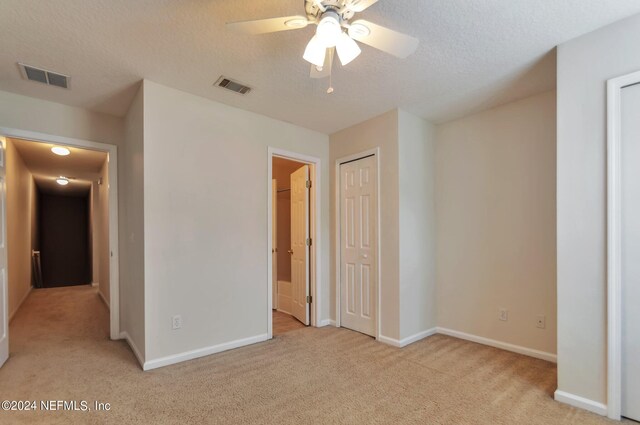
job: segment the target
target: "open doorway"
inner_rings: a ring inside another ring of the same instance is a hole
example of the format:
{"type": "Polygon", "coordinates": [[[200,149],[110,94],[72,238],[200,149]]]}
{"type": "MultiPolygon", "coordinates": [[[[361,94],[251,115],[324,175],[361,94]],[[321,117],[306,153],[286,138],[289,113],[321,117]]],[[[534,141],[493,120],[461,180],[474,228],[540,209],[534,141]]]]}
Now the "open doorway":
{"type": "Polygon", "coordinates": [[[15,316],[32,289],[37,289],[89,285],[95,287],[98,294],[109,307],[109,244],[108,153],[36,142],[9,137],[6,142],[7,176],[7,226],[9,314],[10,320],[15,316]]]}
{"type": "MultiPolygon", "coordinates": [[[[96,330],[103,337],[114,339],[113,306],[112,298],[117,306],[117,274],[114,275],[114,237],[117,233],[117,200],[115,190],[110,188],[111,176],[115,174],[115,148],[78,140],[33,134],[50,138],[29,140],[18,130],[1,129],[4,135],[14,133],[16,137],[1,137],[4,211],[2,215],[3,239],[3,296],[2,321],[7,337],[9,323],[15,320],[24,335],[26,325],[34,327],[36,334],[40,326],[63,331],[87,317],[103,317],[99,324],[84,326],[96,330]],[[74,315],[66,325],[58,323],[66,314],[74,315]]],[[[2,342],[4,362],[8,354],[6,337],[2,342]]],[[[13,351],[19,351],[22,338],[18,335],[13,351]]]]}
{"type": "Polygon", "coordinates": [[[317,278],[318,264],[317,214],[318,208],[318,182],[319,160],[301,156],[292,153],[271,151],[269,155],[270,164],[269,228],[271,257],[269,283],[270,302],[269,329],[270,336],[275,336],[310,325],[317,326],[318,298],[317,278]]]}

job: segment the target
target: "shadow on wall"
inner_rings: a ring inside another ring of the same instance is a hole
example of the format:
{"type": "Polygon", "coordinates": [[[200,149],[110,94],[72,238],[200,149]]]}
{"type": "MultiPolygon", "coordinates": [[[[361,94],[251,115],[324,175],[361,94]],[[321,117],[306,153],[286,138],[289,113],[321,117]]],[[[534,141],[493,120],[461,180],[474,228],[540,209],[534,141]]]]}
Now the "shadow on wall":
{"type": "MultiPolygon", "coordinates": [[[[437,106],[429,110],[422,111],[422,116],[447,117],[447,122],[483,111],[489,108],[493,108],[535,95],[544,92],[556,89],[557,71],[557,49],[554,48],[537,59],[521,67],[519,71],[515,77],[503,78],[498,77],[492,84],[474,89],[452,93],[442,93],[443,102],[436,103],[437,106]],[[470,98],[477,99],[471,104],[466,100],[470,98]],[[463,115],[454,113],[460,110],[466,111],[463,115]]],[[[443,121],[434,120],[437,125],[443,121]]]]}

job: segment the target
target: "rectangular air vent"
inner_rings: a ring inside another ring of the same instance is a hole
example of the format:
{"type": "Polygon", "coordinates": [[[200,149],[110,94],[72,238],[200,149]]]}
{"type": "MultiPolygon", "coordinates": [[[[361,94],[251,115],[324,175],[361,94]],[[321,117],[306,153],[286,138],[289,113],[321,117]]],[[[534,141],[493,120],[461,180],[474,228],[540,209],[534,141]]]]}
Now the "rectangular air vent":
{"type": "Polygon", "coordinates": [[[222,76],[216,81],[215,86],[216,86],[244,95],[250,92],[251,88],[243,84],[222,76]]]}
{"type": "Polygon", "coordinates": [[[42,83],[67,89],[69,88],[70,77],[65,75],[43,69],[20,63],[18,63],[20,69],[23,77],[28,80],[42,83]]]}

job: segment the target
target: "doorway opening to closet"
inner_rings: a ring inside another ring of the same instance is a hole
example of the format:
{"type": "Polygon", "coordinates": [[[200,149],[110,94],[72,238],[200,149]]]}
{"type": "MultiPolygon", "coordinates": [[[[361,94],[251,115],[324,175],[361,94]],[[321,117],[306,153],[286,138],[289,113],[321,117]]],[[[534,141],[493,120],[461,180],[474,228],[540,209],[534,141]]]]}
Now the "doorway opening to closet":
{"type": "Polygon", "coordinates": [[[316,254],[316,209],[317,163],[284,154],[270,154],[271,171],[270,222],[271,247],[270,322],[271,337],[308,326],[316,326],[317,299],[316,274],[318,264],[316,254]]]}

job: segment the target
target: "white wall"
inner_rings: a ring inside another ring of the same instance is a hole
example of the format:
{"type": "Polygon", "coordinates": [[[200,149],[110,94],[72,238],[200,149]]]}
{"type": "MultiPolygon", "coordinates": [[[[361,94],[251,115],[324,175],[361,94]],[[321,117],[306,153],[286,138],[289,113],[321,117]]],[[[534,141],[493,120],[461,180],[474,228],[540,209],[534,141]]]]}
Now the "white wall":
{"type": "Polygon", "coordinates": [[[458,120],[437,126],[437,236],[438,326],[553,354],[556,350],[556,300],[555,197],[556,135],[555,92],[548,92],[458,120]],[[508,322],[498,321],[499,308],[509,309],[508,322]],[[537,315],[546,315],[546,329],[536,328],[537,315]]]}
{"type": "Polygon", "coordinates": [[[76,138],[98,142],[118,145],[122,143],[123,125],[122,119],[109,115],[88,111],[84,109],[69,106],[6,92],[0,90],[0,127],[5,127],[44,133],[46,134],[76,138]]]}
{"type": "Polygon", "coordinates": [[[31,290],[31,260],[33,212],[35,208],[35,185],[31,174],[11,140],[7,138],[6,149],[6,183],[7,203],[6,207],[7,231],[8,290],[8,297],[9,317],[12,318],[31,290]]]}
{"type": "MultiPolygon", "coordinates": [[[[267,301],[268,263],[272,255],[267,250],[267,184],[268,146],[319,157],[322,161],[322,239],[329,241],[329,149],[327,136],[146,81],[144,86],[144,223],[146,357],[148,361],[251,337],[267,337],[267,301]],[[182,315],[183,329],[174,331],[171,327],[173,315],[182,315]]],[[[329,245],[325,242],[320,253],[322,264],[323,311],[319,320],[329,319],[329,245]]]]}
{"type": "MultiPolygon", "coordinates": [[[[399,203],[398,110],[392,110],[382,115],[330,135],[331,189],[331,199],[335,201],[335,163],[337,159],[378,147],[380,148],[380,174],[381,256],[379,263],[381,278],[380,286],[381,326],[380,334],[385,337],[398,340],[400,336],[399,259],[399,203]]],[[[331,249],[334,254],[336,243],[335,237],[337,225],[335,218],[335,209],[337,205],[332,200],[331,227],[331,249]]],[[[335,255],[331,255],[331,297],[335,301],[336,273],[335,255]]],[[[335,318],[335,302],[332,302],[332,318],[335,318]]]]}
{"type": "Polygon", "coordinates": [[[399,109],[398,114],[399,205],[399,282],[400,340],[408,338],[436,327],[436,221],[435,198],[435,131],[434,126],[422,119],[399,109]]]}
{"type": "Polygon", "coordinates": [[[558,262],[558,389],[597,402],[606,403],[606,336],[606,291],[606,257],[607,253],[606,236],[606,80],[640,70],[638,43],[640,39],[640,14],[560,45],[558,49],[558,186],[558,234],[557,238],[558,262]]]}
{"type": "Polygon", "coordinates": [[[141,357],[139,361],[144,362],[146,341],[145,322],[144,229],[144,202],[143,198],[144,172],[143,146],[144,128],[144,85],[141,85],[125,117],[124,124],[124,138],[125,142],[119,150],[119,212],[120,282],[120,322],[121,332],[126,332],[141,357]]]}

